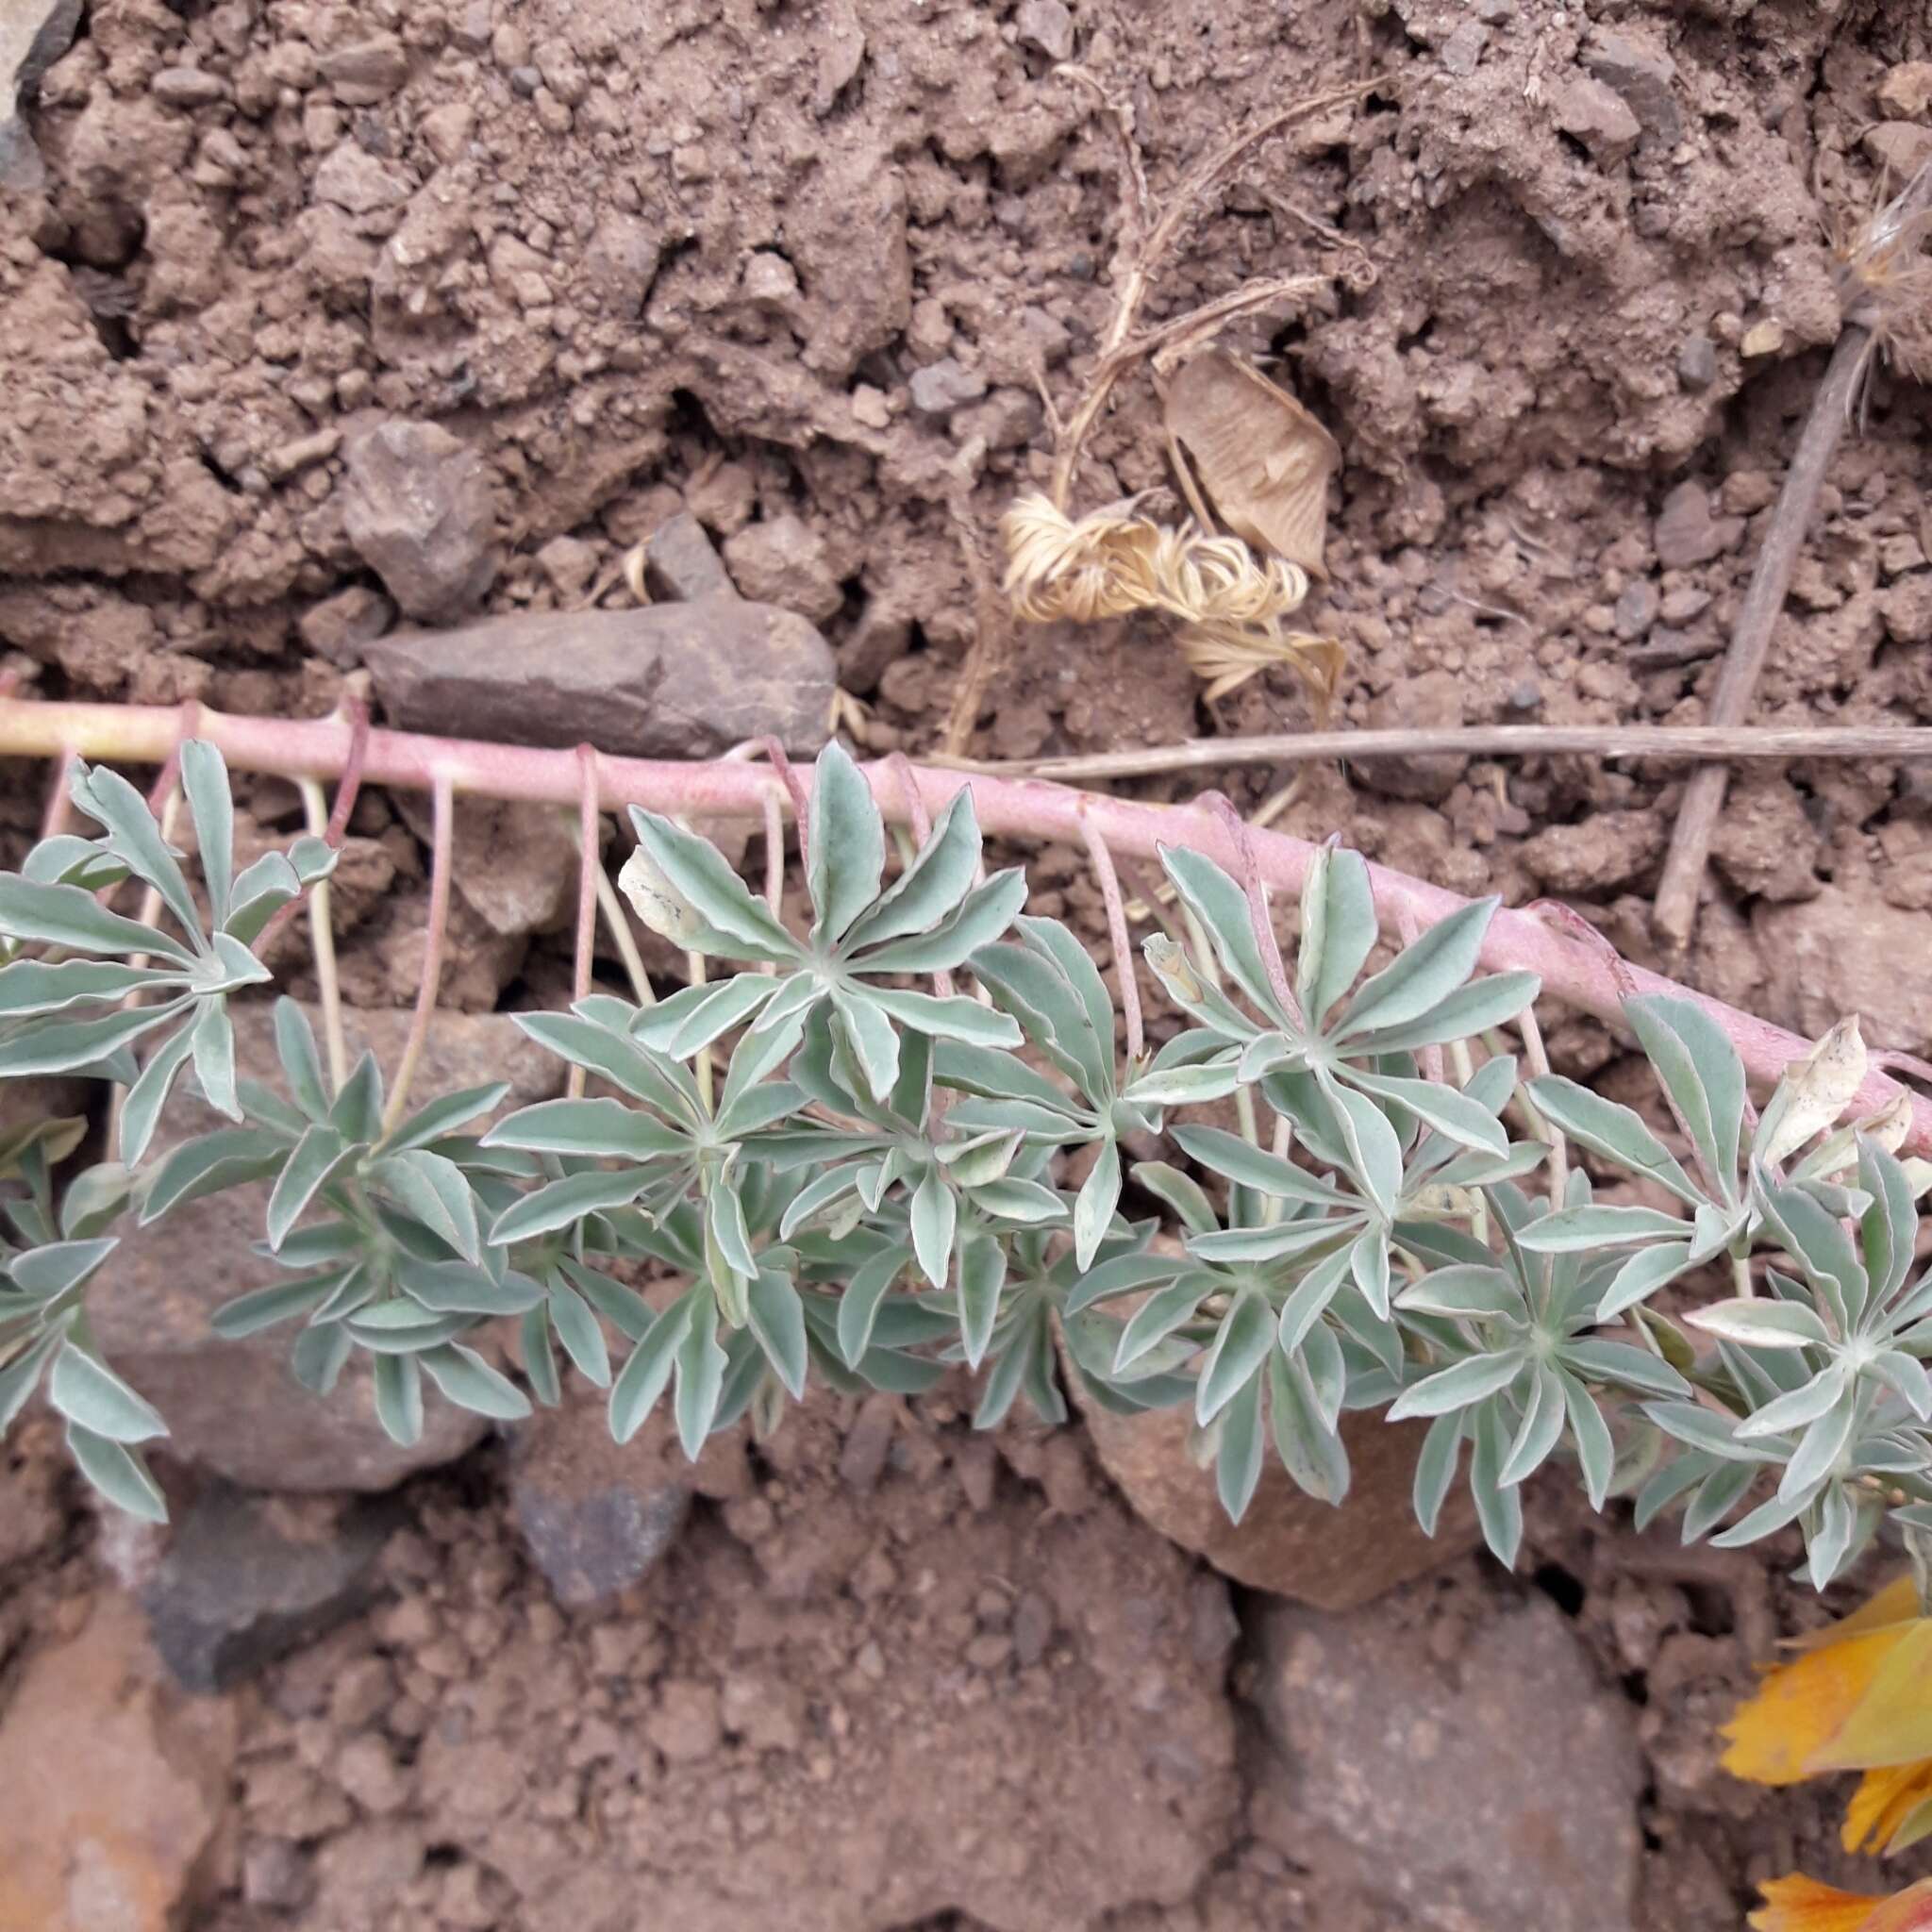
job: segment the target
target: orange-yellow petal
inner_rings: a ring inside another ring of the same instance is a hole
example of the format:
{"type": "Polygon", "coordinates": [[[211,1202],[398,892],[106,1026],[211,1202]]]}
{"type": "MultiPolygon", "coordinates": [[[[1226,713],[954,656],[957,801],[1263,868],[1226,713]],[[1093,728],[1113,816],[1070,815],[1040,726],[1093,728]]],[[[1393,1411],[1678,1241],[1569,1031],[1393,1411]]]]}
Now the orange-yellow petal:
{"type": "Polygon", "coordinates": [[[1874,1769],[1932,1758],[1932,1620],[1922,1619],[1883,1629],[1817,1653],[1800,1663],[1841,1657],[1851,1662],[1869,1662],[1867,1652],[1877,1660],[1863,1691],[1835,1728],[1822,1735],[1807,1764],[1812,1772],[1874,1769]]]}
{"type": "Polygon", "coordinates": [[[1841,1841],[1848,1853],[1867,1849],[1882,1853],[1914,1808],[1932,1794],[1932,1760],[1867,1771],[1850,1802],[1841,1833],[1841,1841]]]}
{"type": "MultiPolygon", "coordinates": [[[[1770,1785],[1790,1784],[1815,1773],[1819,1757],[1835,1741],[1904,1637],[1921,1626],[1909,1624],[1888,1626],[1809,1652],[1768,1673],[1757,1693],[1740,1706],[1722,1734],[1731,1741],[1723,1760],[1724,1768],[1740,1778],[1770,1785]]],[[[1932,1757],[1932,1749],[1913,1755],[1932,1757]]]]}
{"type": "Polygon", "coordinates": [[[1909,1571],[1898,1576],[1870,1598],[1860,1608],[1842,1619],[1791,1641],[1789,1647],[1794,1651],[1810,1651],[1896,1624],[1913,1621],[1921,1615],[1917,1588],[1909,1571]]]}
{"type": "Polygon", "coordinates": [[[1881,1902],[1860,1928],[1860,1932],[1932,1932],[1932,1879],[1924,1879],[1881,1902]]]}
{"type": "MultiPolygon", "coordinates": [[[[1750,1915],[1747,1924],[1757,1932],[1871,1932],[1874,1910],[1887,1902],[1870,1894],[1851,1894],[1796,1874],[1763,1883],[1759,1889],[1767,1904],[1750,1915]]],[[[1905,1932],[1905,1927],[1892,1927],[1889,1932],[1905,1932]]]]}

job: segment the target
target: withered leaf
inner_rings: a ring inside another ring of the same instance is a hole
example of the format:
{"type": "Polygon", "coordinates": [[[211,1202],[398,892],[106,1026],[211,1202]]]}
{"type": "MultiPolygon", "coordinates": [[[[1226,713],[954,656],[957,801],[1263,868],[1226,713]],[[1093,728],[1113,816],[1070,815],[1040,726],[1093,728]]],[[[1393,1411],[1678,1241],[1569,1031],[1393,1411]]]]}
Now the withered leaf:
{"type": "Polygon", "coordinates": [[[1280,556],[1312,574],[1323,575],[1327,479],[1341,460],[1340,447],[1318,421],[1290,393],[1224,349],[1209,347],[1193,356],[1168,378],[1165,399],[1166,427],[1197,466],[1201,482],[1227,527],[1256,548],[1280,556]]]}

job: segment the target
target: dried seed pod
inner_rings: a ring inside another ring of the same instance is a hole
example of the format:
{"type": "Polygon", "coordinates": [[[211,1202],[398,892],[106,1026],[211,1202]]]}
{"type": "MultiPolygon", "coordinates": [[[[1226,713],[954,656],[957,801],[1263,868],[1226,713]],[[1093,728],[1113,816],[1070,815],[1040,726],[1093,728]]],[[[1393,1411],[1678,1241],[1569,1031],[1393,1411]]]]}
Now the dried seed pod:
{"type": "Polygon", "coordinates": [[[1332,436],[1291,394],[1227,351],[1209,347],[1193,356],[1167,379],[1165,400],[1168,434],[1191,455],[1216,510],[1226,526],[1258,550],[1272,553],[1315,575],[1323,575],[1327,481],[1341,455],[1332,436]]]}

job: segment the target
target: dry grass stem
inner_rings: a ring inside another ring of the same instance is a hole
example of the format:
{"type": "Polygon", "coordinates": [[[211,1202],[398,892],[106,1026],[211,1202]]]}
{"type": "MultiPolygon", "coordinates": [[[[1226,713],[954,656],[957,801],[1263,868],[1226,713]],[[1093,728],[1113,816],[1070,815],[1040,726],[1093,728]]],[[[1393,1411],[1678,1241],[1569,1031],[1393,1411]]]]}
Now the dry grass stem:
{"type": "Polygon", "coordinates": [[[1908,762],[1932,761],[1932,728],[1862,725],[1790,728],[1644,725],[1578,726],[1485,726],[1333,731],[1225,737],[1132,751],[1007,761],[928,758],[927,764],[988,776],[1036,777],[1080,783],[1256,764],[1295,764],[1325,758],[1444,755],[1544,757],[1574,755],[1691,762],[1715,758],[1758,761],[1821,758],[1908,762]]]}

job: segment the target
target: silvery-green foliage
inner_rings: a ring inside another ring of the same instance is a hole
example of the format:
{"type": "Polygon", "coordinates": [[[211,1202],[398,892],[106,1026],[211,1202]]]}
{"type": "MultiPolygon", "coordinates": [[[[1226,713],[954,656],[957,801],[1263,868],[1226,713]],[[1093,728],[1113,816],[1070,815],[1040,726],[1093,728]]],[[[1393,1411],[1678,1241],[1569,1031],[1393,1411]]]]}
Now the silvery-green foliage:
{"type": "Polygon", "coordinates": [[[1361,858],[1328,849],[1308,868],[1291,959],[1282,960],[1257,890],[1187,848],[1161,853],[1194,941],[1150,938],[1145,959],[1183,1020],[1153,1052],[1123,1065],[1107,986],[1085,947],[1057,920],[1025,915],[1020,873],[985,877],[971,793],[962,788],[897,876],[867,779],[836,746],[820,757],[805,831],[811,926],[799,938],[702,837],[641,809],[623,883],[646,924],[686,951],[738,967],[641,1007],[601,993],[517,1024],[578,1075],[571,1095],[503,1113],[502,1084],[386,1108],[384,1071],[367,1056],[337,1089],[298,1007],[276,1006],[277,1086],[236,1077],[226,994],[267,976],[249,950],[275,913],[329,870],[328,848],[306,840],[235,876],[225,773],[208,746],[187,745],[180,772],[204,874],[198,899],[142,799],[112,773],[79,773],[74,797],[105,834],[47,840],[0,887],[0,1074],[90,1071],[129,1086],[116,1160],[53,1185],[85,1124],[48,1122],[0,1145],[15,1245],[0,1256],[0,1424],[43,1391],[88,1477],[124,1507],[160,1512],[141,1452],[166,1425],[102,1357],[87,1320],[87,1284],[120,1239],[195,1198],[248,1182],[265,1189],[260,1284],[217,1311],[218,1333],[287,1332],[293,1375],[321,1400],[359,1357],[389,1433],[413,1443],[435,1399],[509,1423],[560,1398],[569,1374],[606,1392],[612,1436],[627,1441],[662,1403],[688,1454],[741,1419],[767,1432],[810,1383],[916,1395],[957,1364],[980,1377],[976,1424],[1068,1417],[1067,1391],[1122,1416],[1177,1407],[1230,1514],[1248,1509],[1271,1455],[1307,1493],[1339,1503],[1351,1480],[1343,1417],[1366,1409],[1424,1421],[1414,1503],[1429,1529],[1460,1475],[1492,1550],[1514,1560],[1525,1480],[1553,1462],[1572,1466],[1593,1506],[1633,1491],[1640,1523],[1681,1504],[1685,1535],[1740,1543],[1796,1523],[1821,1583],[1850,1560],[1888,1513],[1932,1535],[1932,1275],[1910,1280],[1923,1167],[1897,1160],[1868,1124],[1833,1131],[1863,1068],[1855,1029],[1838,1031],[1756,1119],[1729,1041],[1694,1000],[1633,999],[1625,1014],[1676,1129],[1674,1145],[1634,1110],[1551,1074],[1523,1082],[1502,1035],[1536,994],[1532,975],[1477,971],[1494,902],[1473,904],[1391,952],[1361,858]],[[184,1065],[230,1124],[147,1155],[167,1086],[184,1065]],[[149,887],[183,936],[109,909],[113,887],[149,887]],[[1594,1164],[1591,1177],[1548,1159],[1558,1133],[1594,1164]]]}
{"type": "Polygon", "coordinates": [[[140,793],[119,774],[75,762],[69,778],[73,804],[105,829],[97,839],[64,834],[40,842],[20,874],[0,874],[0,930],[8,961],[0,970],[0,1076],[105,1072],[133,1080],[121,1116],[119,1159],[131,1166],[142,1158],[174,1079],[191,1058],[203,1094],[217,1110],[240,1120],[227,994],[271,977],[251,949],[275,913],[333,869],[336,856],[324,841],[306,837],[234,874],[232,806],[225,766],[214,747],[194,740],[180,749],[180,779],[195,831],[208,915],[205,919],[175,852],[140,793]],[[180,935],[111,910],[96,894],[131,877],[149,889],[180,935]],[[126,1056],[136,1041],[156,1035],[138,1078],[126,1056]],[[22,948],[35,943],[58,949],[53,958],[22,958],[22,948]]]}

